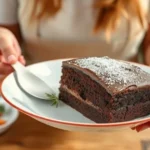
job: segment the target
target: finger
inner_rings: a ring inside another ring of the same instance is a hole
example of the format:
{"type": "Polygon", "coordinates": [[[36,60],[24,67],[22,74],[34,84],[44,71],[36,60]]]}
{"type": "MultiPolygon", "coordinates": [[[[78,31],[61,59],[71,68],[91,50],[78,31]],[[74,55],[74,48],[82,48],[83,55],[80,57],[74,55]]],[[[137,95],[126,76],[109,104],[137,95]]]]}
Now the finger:
{"type": "Polygon", "coordinates": [[[18,54],[19,57],[21,54],[21,49],[19,44],[16,38],[12,39],[14,40],[13,45],[14,43],[14,47],[16,51],[18,54]]]}
{"type": "Polygon", "coordinates": [[[20,56],[18,60],[24,65],[26,64],[26,60],[25,60],[24,56],[20,56]]]}
{"type": "MultiPolygon", "coordinates": [[[[22,55],[18,57],[18,61],[22,63],[24,66],[26,63],[26,59],[25,61],[24,55],[23,57],[22,55]]],[[[7,63],[4,57],[0,55],[0,61],[5,64],[10,64],[8,63],[7,63]]]]}
{"type": "Polygon", "coordinates": [[[137,126],[137,127],[132,128],[132,129],[138,131],[136,132],[140,132],[149,128],[150,126],[150,122],[149,122],[142,124],[137,126]]]}
{"type": "Polygon", "coordinates": [[[11,64],[16,62],[17,60],[18,55],[13,45],[11,40],[9,40],[1,39],[0,42],[0,47],[2,54],[4,57],[6,61],[7,62],[11,64]]]}
{"type": "Polygon", "coordinates": [[[6,64],[8,64],[5,59],[3,55],[0,55],[0,62],[6,64]]]}
{"type": "Polygon", "coordinates": [[[5,75],[10,73],[13,72],[13,68],[10,66],[6,64],[2,63],[0,63],[0,74],[4,74],[5,75]]]}

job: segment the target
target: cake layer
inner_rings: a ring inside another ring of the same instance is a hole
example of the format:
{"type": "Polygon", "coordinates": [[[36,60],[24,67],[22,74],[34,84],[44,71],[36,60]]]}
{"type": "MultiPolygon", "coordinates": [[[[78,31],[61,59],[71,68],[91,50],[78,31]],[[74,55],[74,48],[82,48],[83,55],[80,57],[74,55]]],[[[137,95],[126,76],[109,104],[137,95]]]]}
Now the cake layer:
{"type": "Polygon", "coordinates": [[[70,106],[82,114],[86,117],[90,119],[95,122],[100,123],[100,122],[103,123],[101,122],[105,123],[110,122],[111,117],[108,112],[106,113],[100,109],[97,109],[93,107],[84,101],[82,101],[77,98],[65,90],[66,89],[60,88],[60,93],[59,98],[68,105],[70,106]]]}
{"type": "Polygon", "coordinates": [[[127,107],[127,111],[125,116],[125,120],[131,120],[136,118],[143,117],[150,114],[150,101],[146,101],[148,102],[143,102],[142,104],[142,102],[138,104],[134,105],[131,105],[127,107]]]}
{"type": "Polygon", "coordinates": [[[129,105],[136,105],[141,103],[150,102],[150,86],[146,86],[138,88],[133,86],[134,87],[129,87],[123,91],[117,94],[112,97],[112,103],[108,107],[113,109],[117,109],[123,107],[125,107],[129,105]]]}
{"type": "Polygon", "coordinates": [[[146,103],[141,103],[137,105],[133,106],[134,105],[130,105],[126,107],[123,107],[115,111],[114,110],[110,111],[105,111],[92,106],[91,104],[81,98],[77,97],[69,92],[65,89],[61,87],[60,89],[60,93],[59,98],[68,105],[82,114],[86,117],[93,121],[97,123],[110,123],[117,122],[128,121],[134,119],[138,117],[142,117],[149,114],[150,110],[150,101],[144,102],[146,103]]]}
{"type": "Polygon", "coordinates": [[[91,78],[97,82],[101,85],[112,95],[114,95],[120,92],[133,85],[134,85],[139,88],[140,87],[142,87],[146,85],[150,85],[150,74],[146,72],[139,67],[130,63],[124,61],[112,59],[108,57],[89,57],[85,58],[74,59],[67,61],[63,62],[63,66],[67,66],[78,69],[79,70],[86,74],[91,78]]]}
{"type": "Polygon", "coordinates": [[[69,67],[65,66],[62,71],[63,74],[61,82],[61,85],[65,85],[66,86],[73,91],[75,91],[79,95],[85,100],[87,99],[93,103],[94,105],[99,107],[102,108],[106,107],[110,101],[111,97],[111,95],[101,86],[95,81],[93,80],[88,76],[84,74],[80,71],[76,69],[73,69],[69,67]]]}
{"type": "Polygon", "coordinates": [[[143,102],[150,101],[150,86],[146,86],[141,88],[137,88],[136,86],[131,86],[126,89],[123,91],[115,95],[111,95],[99,84],[94,80],[90,78],[87,74],[85,74],[79,70],[78,71],[75,67],[74,69],[67,66],[64,66],[62,71],[63,73],[61,84],[66,86],[70,89],[74,91],[79,95],[85,100],[87,99],[93,103],[93,105],[100,107],[98,108],[106,109],[115,110],[119,108],[128,106],[129,105],[134,105],[143,102]]]}

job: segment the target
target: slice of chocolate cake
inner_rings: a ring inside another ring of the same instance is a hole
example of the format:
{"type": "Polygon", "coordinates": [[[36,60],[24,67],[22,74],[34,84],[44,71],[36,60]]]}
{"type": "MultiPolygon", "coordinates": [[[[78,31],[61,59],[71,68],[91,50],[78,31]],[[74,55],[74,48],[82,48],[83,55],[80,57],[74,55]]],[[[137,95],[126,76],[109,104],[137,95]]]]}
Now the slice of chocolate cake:
{"type": "Polygon", "coordinates": [[[112,59],[107,57],[88,57],[90,58],[72,59],[74,60],[64,61],[62,67],[62,75],[61,80],[60,93],[59,98],[67,104],[81,113],[85,116],[94,121],[98,123],[102,123],[117,122],[126,121],[130,120],[150,114],[150,74],[149,74],[138,67],[126,62],[112,59]]]}

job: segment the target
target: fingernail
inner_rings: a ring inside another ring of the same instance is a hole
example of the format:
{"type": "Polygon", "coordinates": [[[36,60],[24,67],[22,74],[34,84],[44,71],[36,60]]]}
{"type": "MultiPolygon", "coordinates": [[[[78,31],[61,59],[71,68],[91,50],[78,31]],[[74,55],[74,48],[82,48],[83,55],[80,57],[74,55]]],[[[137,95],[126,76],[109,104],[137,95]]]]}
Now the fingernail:
{"type": "Polygon", "coordinates": [[[16,57],[14,55],[10,55],[9,57],[8,55],[8,63],[14,63],[16,61],[16,57]]]}

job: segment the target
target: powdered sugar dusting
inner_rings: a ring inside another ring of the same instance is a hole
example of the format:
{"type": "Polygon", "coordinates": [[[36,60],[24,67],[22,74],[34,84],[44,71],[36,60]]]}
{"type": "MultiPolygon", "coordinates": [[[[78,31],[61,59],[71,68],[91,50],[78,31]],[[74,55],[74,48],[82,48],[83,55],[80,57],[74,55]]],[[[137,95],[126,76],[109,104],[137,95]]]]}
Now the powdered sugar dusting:
{"type": "Polygon", "coordinates": [[[112,59],[108,57],[90,57],[88,58],[76,59],[73,63],[78,66],[82,68],[87,69],[91,71],[99,77],[99,79],[103,81],[108,87],[112,87],[117,89],[120,88],[120,89],[126,86],[135,85],[137,85],[141,83],[142,82],[146,82],[148,75],[150,80],[150,76],[140,68],[129,63],[112,59]]]}

